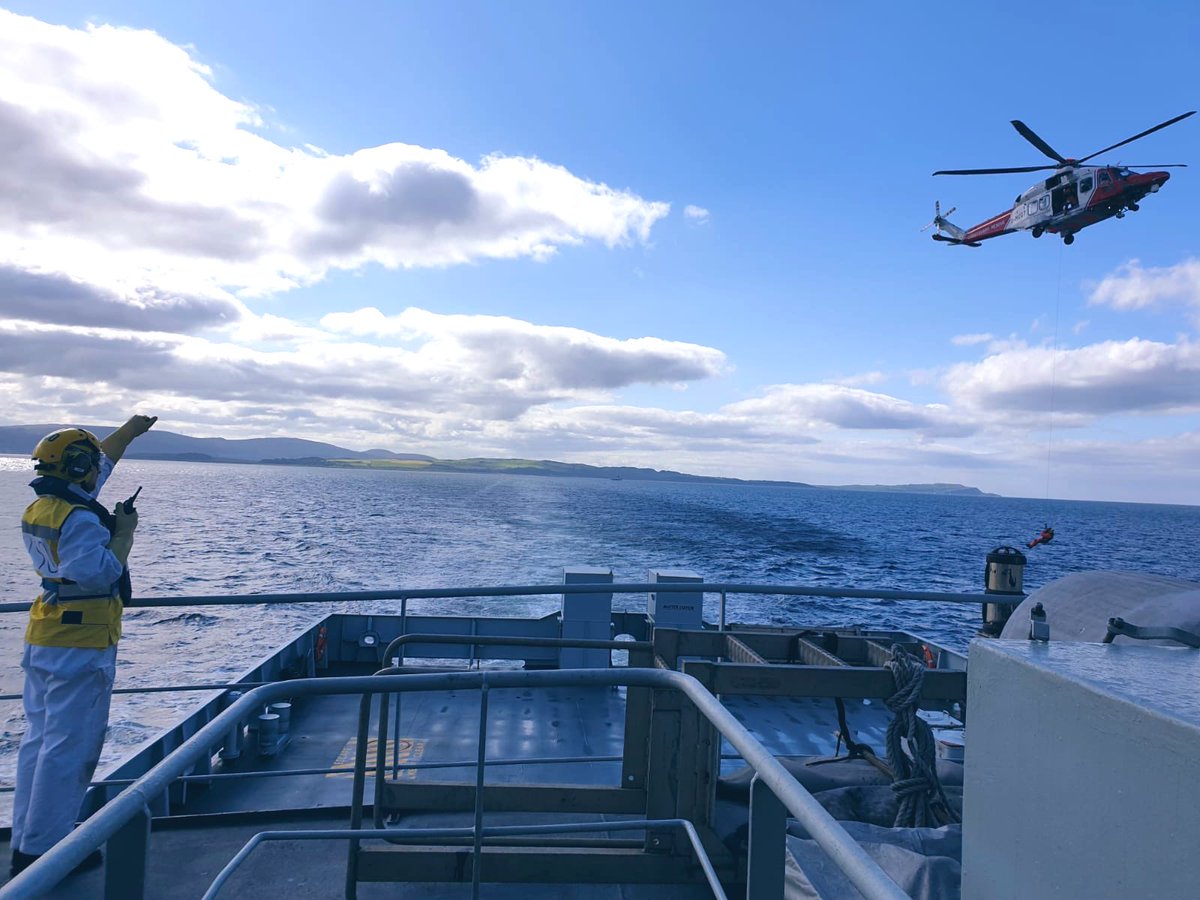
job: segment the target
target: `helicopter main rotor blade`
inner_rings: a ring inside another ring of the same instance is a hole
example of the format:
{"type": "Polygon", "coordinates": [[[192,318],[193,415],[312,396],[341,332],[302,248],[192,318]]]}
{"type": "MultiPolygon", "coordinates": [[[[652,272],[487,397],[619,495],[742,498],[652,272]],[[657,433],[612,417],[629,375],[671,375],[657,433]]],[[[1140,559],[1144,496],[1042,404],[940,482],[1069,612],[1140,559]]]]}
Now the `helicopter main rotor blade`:
{"type": "Polygon", "coordinates": [[[1078,162],[1082,163],[1099,155],[1132,142],[1178,122],[1195,114],[1195,111],[1189,111],[1157,125],[1131,137],[1082,158],[1078,162]]]}
{"type": "Polygon", "coordinates": [[[1188,164],[1126,164],[1122,163],[1121,167],[1133,169],[1158,169],[1176,167],[1188,167],[1188,164]]]}
{"type": "Polygon", "coordinates": [[[973,175],[996,174],[1023,173],[1057,169],[1060,166],[1052,165],[1036,166],[1001,168],[969,169],[965,170],[943,170],[935,171],[932,175],[973,175]]]}
{"type": "Polygon", "coordinates": [[[1018,132],[1023,137],[1048,157],[1055,160],[1060,163],[1065,163],[1068,161],[1051,147],[1025,124],[1019,120],[1011,120],[1011,123],[1018,132]]]}

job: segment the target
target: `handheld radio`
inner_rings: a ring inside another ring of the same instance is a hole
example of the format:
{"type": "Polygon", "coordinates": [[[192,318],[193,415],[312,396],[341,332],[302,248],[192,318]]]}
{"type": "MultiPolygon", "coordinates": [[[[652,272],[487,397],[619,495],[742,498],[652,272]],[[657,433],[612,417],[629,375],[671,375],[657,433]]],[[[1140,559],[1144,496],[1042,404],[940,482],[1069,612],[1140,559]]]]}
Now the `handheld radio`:
{"type": "Polygon", "coordinates": [[[122,502],[122,511],[127,514],[134,512],[134,504],[143,487],[139,486],[132,496],[122,502]]]}

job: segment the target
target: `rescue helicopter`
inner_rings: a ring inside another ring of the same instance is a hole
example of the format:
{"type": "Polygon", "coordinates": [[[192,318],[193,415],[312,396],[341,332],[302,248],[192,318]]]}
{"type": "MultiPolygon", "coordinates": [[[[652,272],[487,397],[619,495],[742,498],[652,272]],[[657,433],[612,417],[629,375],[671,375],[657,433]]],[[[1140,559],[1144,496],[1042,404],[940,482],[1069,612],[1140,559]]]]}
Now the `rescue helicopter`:
{"type": "MultiPolygon", "coordinates": [[[[980,246],[982,241],[1018,231],[1030,231],[1035,239],[1047,232],[1061,236],[1065,245],[1073,244],[1076,232],[1111,217],[1123,218],[1126,210],[1137,212],[1143,198],[1160,190],[1171,175],[1165,171],[1136,172],[1126,165],[1084,165],[1088,160],[1144,137],[1194,115],[1192,110],[1079,159],[1064,157],[1020,120],[1010,122],[1018,133],[1042,153],[1054,161],[1053,165],[935,171],[933,175],[975,175],[1021,173],[1053,170],[1053,174],[1034,185],[1017,197],[1012,208],[968,229],[959,228],[947,219],[954,209],[942,214],[939,203],[935,203],[935,218],[920,231],[935,227],[933,239],[954,245],[980,246]]],[[[1181,163],[1136,166],[1159,170],[1187,165],[1181,163]]]]}

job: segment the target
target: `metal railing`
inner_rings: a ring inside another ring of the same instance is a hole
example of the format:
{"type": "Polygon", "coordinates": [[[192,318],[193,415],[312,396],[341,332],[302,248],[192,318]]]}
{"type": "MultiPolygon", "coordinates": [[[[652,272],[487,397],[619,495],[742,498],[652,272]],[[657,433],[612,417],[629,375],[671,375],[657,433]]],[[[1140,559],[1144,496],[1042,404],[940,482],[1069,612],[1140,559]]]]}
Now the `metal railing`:
{"type": "MultiPolygon", "coordinates": [[[[309,693],[391,693],[397,689],[379,690],[377,681],[372,689],[342,688],[357,679],[324,678],[286,681],[286,686],[263,682],[119,688],[116,693],[138,693],[255,688],[223,712],[142,777],[109,784],[131,784],[130,789],[123,792],[46,855],[45,865],[41,861],[13,882],[0,889],[0,898],[26,896],[24,885],[50,887],[97,846],[108,841],[110,864],[106,872],[108,896],[133,896],[125,891],[144,880],[146,847],[149,839],[150,807],[171,783],[211,780],[242,775],[187,774],[197,762],[208,762],[204,755],[222,741],[213,735],[229,728],[252,711],[273,701],[309,693]],[[140,874],[131,879],[117,872],[119,859],[131,860],[140,874]],[[313,681],[320,689],[300,691],[297,686],[313,681]]],[[[719,630],[725,631],[727,594],[740,594],[977,604],[989,602],[985,594],[834,587],[723,583],[654,583],[595,583],[449,588],[394,588],[382,590],[244,595],[210,595],[137,598],[129,605],[139,607],[169,607],[352,602],[400,600],[402,631],[409,600],[436,599],[461,599],[603,593],[622,594],[682,592],[719,595],[719,630]]],[[[843,850],[830,854],[836,860],[852,863],[880,877],[868,897],[905,896],[887,891],[896,886],[862,853],[843,850]]],[[[530,637],[479,637],[474,645],[529,643],[530,637]]],[[[26,612],[32,604],[25,602],[2,602],[0,612],[26,612]]],[[[758,803],[760,810],[773,805],[776,782],[772,781],[758,803]]],[[[501,673],[453,673],[457,676],[497,679],[501,673]]],[[[552,677],[559,673],[548,672],[530,673],[512,672],[505,677],[531,676],[552,677]]],[[[807,807],[782,796],[780,810],[807,807]]],[[[473,764],[466,760],[443,764],[425,763],[422,768],[442,765],[459,767],[473,764]]],[[[832,841],[851,840],[830,818],[829,824],[841,838],[832,841]]],[[[309,773],[309,769],[271,773],[245,773],[280,775],[309,773]]],[[[824,812],[812,801],[807,815],[814,816],[824,812]]],[[[747,733],[745,738],[763,755],[767,752],[747,733]]],[[[769,771],[772,764],[789,778],[773,759],[763,765],[769,771]]],[[[439,677],[434,675],[404,676],[399,677],[426,679],[439,677]]],[[[605,684],[634,684],[620,679],[605,684]]],[[[405,639],[420,644],[418,635],[405,639]]],[[[754,766],[750,758],[739,752],[739,756],[754,766]]],[[[503,764],[508,761],[492,760],[489,765],[503,764]]],[[[774,830],[763,825],[760,834],[774,830]]],[[[17,699],[19,695],[5,696],[0,699],[17,699]]],[[[811,797],[791,781],[810,801],[811,797]]],[[[737,740],[729,743],[740,750],[737,740]]],[[[548,639],[544,646],[556,645],[548,639]]]]}
{"type": "MultiPolygon", "coordinates": [[[[747,594],[885,600],[903,600],[965,604],[979,604],[996,600],[994,595],[957,592],[931,592],[865,588],[695,582],[613,583],[597,583],[449,588],[391,588],[386,590],[226,595],[205,595],[170,597],[134,597],[130,603],[130,607],[179,607],[265,604],[264,605],[428,599],[441,599],[605,593],[696,593],[721,595],[721,624],[727,594],[747,594]]],[[[28,611],[32,604],[28,602],[2,602],[0,613],[28,611]]]]}
{"type": "MultiPolygon", "coordinates": [[[[256,688],[240,698],[0,890],[0,900],[37,896],[52,889],[92,852],[106,843],[105,897],[126,899],[143,897],[150,846],[150,805],[177,779],[207,757],[234,725],[274,701],[322,694],[372,695],[420,691],[577,686],[618,686],[637,687],[681,693],[755,771],[751,794],[747,896],[780,896],[785,856],[786,816],[794,816],[867,900],[901,900],[907,896],[863,849],[724,706],[695,679],[676,672],[638,668],[596,670],[464,672],[423,675],[367,676],[296,679],[256,688]]],[[[478,828],[471,830],[477,841],[481,836],[478,828]]]]}
{"type": "MultiPolygon", "coordinates": [[[[413,843],[432,838],[442,839],[456,837],[481,839],[488,837],[543,836],[579,833],[621,831],[642,831],[652,828],[677,828],[684,832],[714,897],[718,900],[727,900],[727,895],[691,821],[680,819],[538,825],[490,826],[481,828],[453,827],[417,829],[344,829],[269,831],[256,833],[217,875],[201,900],[214,900],[236,870],[261,843],[269,841],[313,840],[359,840],[369,838],[385,839],[393,843],[413,843]]],[[[479,883],[476,879],[474,896],[478,896],[479,883]]]]}

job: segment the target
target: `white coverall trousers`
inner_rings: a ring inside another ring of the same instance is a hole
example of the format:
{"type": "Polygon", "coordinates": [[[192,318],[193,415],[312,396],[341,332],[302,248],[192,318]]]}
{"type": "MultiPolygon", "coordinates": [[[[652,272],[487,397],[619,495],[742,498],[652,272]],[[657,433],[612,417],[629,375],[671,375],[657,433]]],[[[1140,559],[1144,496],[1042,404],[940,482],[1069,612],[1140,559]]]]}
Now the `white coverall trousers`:
{"type": "Polygon", "coordinates": [[[87,788],[99,760],[106,730],[115,673],[116,645],[103,649],[25,645],[21,666],[26,671],[23,698],[27,726],[19,749],[14,800],[11,847],[26,854],[41,855],[73,830],[87,788]]]}

